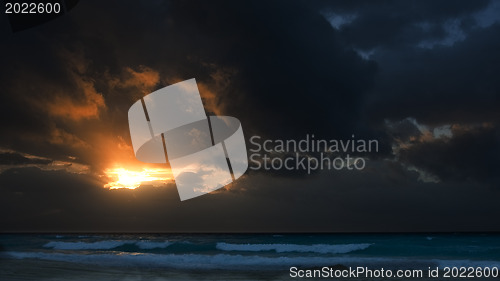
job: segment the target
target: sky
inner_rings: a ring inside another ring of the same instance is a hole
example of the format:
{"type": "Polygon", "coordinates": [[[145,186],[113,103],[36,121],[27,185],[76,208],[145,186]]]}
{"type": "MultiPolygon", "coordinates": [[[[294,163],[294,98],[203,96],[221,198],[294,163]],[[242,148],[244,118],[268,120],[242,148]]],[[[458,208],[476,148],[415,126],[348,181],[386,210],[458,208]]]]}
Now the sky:
{"type": "Polygon", "coordinates": [[[500,78],[500,1],[119,1],[82,0],[66,14],[38,26],[14,32],[5,14],[0,15],[0,130],[0,232],[375,232],[500,231],[500,78]],[[380,144],[377,152],[362,155],[367,162],[363,170],[318,171],[249,170],[237,181],[209,194],[181,202],[168,165],[142,163],[135,158],[129,131],[127,113],[131,105],[142,97],[160,88],[195,77],[205,109],[210,114],[233,116],[241,121],[248,149],[250,138],[299,140],[312,133],[319,139],[375,139],[380,144]]]}

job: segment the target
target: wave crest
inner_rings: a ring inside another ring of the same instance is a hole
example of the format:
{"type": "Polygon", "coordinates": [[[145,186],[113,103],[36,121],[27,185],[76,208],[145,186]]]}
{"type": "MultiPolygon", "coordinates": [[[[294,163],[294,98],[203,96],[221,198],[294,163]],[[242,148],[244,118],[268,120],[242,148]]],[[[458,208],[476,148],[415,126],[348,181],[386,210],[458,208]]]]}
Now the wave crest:
{"type": "Polygon", "coordinates": [[[338,244],[334,245],[328,244],[301,245],[295,244],[233,244],[221,242],[216,245],[217,249],[225,251],[248,251],[252,252],[267,251],[274,251],[278,253],[287,252],[299,252],[303,253],[308,252],[326,254],[342,254],[366,249],[373,244],[368,243],[356,244],[338,244]]]}
{"type": "Polygon", "coordinates": [[[143,267],[175,268],[184,269],[209,269],[264,270],[278,268],[287,268],[291,266],[331,266],[337,264],[342,264],[346,266],[363,266],[393,268],[426,268],[429,266],[455,266],[496,267],[500,266],[498,261],[445,260],[429,260],[390,258],[341,257],[265,257],[252,255],[250,256],[222,254],[212,255],[188,254],[177,255],[175,254],[148,254],[126,253],[122,252],[113,254],[71,254],[55,253],[33,252],[4,252],[4,256],[17,259],[38,259],[78,263],[95,264],[120,267],[134,266],[143,267]]]}

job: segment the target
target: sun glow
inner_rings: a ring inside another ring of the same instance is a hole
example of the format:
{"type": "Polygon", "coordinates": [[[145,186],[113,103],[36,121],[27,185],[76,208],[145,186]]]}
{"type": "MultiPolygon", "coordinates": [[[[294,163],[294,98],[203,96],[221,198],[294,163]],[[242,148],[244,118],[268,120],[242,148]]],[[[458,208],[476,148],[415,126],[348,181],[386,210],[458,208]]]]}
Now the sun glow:
{"type": "Polygon", "coordinates": [[[159,185],[164,184],[171,180],[172,180],[171,171],[167,169],[161,169],[157,168],[151,169],[144,169],[141,171],[134,171],[128,170],[124,168],[115,168],[113,169],[107,169],[104,171],[107,177],[109,177],[111,181],[104,185],[105,188],[116,189],[123,188],[134,189],[138,187],[142,184],[146,182],[153,185],[159,185]]]}

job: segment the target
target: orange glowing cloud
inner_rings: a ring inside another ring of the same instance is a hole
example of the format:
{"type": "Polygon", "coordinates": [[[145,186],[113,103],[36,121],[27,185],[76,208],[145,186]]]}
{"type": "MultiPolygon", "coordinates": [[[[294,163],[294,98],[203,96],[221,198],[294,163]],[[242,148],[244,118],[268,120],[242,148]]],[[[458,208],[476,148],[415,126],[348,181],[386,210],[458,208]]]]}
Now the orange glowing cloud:
{"type": "Polygon", "coordinates": [[[93,83],[77,76],[75,81],[82,92],[81,97],[73,98],[67,95],[63,95],[57,96],[51,101],[46,104],[49,114],[59,117],[68,118],[77,121],[84,119],[98,118],[100,110],[105,109],[106,107],[103,96],[95,90],[93,83]]]}
{"type": "Polygon", "coordinates": [[[61,50],[61,57],[66,63],[71,81],[74,85],[74,89],[67,89],[63,90],[59,88],[53,89],[47,86],[48,91],[53,93],[49,97],[43,100],[38,100],[37,104],[42,107],[52,116],[79,121],[85,119],[98,119],[100,112],[106,108],[105,100],[101,93],[98,93],[95,87],[93,77],[88,73],[89,65],[89,61],[85,57],[83,51],[71,52],[65,50],[61,50]]]}
{"type": "Polygon", "coordinates": [[[158,72],[148,67],[144,66],[140,66],[138,72],[129,67],[125,68],[125,70],[129,77],[124,82],[124,86],[134,86],[140,88],[150,89],[156,85],[160,81],[160,76],[158,72]]]}
{"type": "Polygon", "coordinates": [[[112,89],[116,89],[121,92],[123,89],[132,88],[134,93],[135,93],[132,98],[137,99],[153,91],[155,87],[160,81],[160,73],[146,66],[142,65],[135,69],[131,67],[125,67],[120,75],[112,75],[108,72],[104,73],[104,77],[106,78],[108,86],[112,89]]]}

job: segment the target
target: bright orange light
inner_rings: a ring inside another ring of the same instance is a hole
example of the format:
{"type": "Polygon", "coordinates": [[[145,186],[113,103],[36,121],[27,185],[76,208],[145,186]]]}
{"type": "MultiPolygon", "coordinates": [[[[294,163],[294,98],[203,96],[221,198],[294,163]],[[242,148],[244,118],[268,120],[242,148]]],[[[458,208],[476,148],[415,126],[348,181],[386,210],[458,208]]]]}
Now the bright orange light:
{"type": "Polygon", "coordinates": [[[154,185],[163,184],[172,179],[170,170],[166,169],[144,169],[141,171],[133,171],[122,168],[116,168],[112,169],[107,169],[104,171],[106,175],[114,181],[108,182],[110,183],[104,185],[105,188],[115,189],[122,188],[134,189],[140,186],[142,183],[147,182],[154,185]]]}

